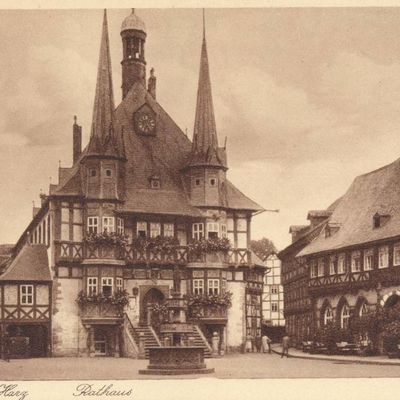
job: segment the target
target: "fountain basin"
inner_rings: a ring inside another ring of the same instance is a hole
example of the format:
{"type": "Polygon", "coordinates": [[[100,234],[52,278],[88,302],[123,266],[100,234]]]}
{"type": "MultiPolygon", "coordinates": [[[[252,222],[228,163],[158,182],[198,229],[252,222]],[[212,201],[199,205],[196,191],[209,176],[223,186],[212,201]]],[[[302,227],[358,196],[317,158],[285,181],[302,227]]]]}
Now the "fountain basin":
{"type": "Polygon", "coordinates": [[[139,370],[139,374],[170,375],[193,374],[204,374],[214,372],[214,368],[207,368],[204,359],[204,350],[202,347],[188,346],[168,346],[166,347],[155,347],[149,348],[149,364],[146,370],[139,370]]]}

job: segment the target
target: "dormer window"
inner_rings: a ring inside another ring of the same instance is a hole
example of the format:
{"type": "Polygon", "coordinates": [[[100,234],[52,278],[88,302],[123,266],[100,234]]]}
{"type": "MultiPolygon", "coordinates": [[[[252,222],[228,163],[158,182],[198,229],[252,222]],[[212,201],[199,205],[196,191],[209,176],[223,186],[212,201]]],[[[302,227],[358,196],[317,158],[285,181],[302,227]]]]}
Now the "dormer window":
{"type": "Polygon", "coordinates": [[[390,214],[379,212],[377,212],[373,217],[373,229],[375,229],[379,228],[383,226],[388,222],[390,218],[390,214]]]}
{"type": "Polygon", "coordinates": [[[159,189],[161,185],[160,184],[160,178],[158,176],[154,176],[150,178],[150,187],[153,189],[159,189]]]}
{"type": "Polygon", "coordinates": [[[380,227],[381,225],[381,216],[379,214],[375,214],[373,218],[373,228],[375,229],[380,227]]]}

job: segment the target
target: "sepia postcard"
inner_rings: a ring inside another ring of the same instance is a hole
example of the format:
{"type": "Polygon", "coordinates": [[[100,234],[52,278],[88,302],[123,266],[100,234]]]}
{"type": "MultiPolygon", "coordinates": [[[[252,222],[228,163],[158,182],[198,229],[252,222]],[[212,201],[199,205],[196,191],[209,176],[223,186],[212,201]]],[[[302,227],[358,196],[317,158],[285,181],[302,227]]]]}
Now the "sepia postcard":
{"type": "Polygon", "coordinates": [[[179,4],[99,1],[94,4],[21,4],[22,8],[0,3],[0,220],[0,399],[194,399],[208,397],[224,399],[257,399],[344,398],[362,395],[365,399],[388,396],[400,386],[400,295],[400,7],[382,7],[291,4],[179,4]]]}

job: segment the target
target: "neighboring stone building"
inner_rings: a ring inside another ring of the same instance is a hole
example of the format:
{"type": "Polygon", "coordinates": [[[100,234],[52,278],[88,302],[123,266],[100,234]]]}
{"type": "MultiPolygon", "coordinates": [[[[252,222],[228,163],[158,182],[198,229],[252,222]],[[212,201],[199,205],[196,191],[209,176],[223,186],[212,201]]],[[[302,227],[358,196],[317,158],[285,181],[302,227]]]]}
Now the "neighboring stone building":
{"type": "Polygon", "coordinates": [[[122,22],[122,101],[115,109],[112,83],[110,54],[106,13],[104,18],[90,139],[86,147],[81,151],[82,131],[75,118],[73,126],[73,164],[71,168],[59,168],[59,183],[50,185],[49,195],[43,195],[41,207],[34,210],[34,216],[14,248],[13,256],[0,277],[0,321],[3,334],[7,331],[19,345],[18,355],[55,356],[84,356],[105,355],[138,357],[140,336],[144,335],[146,346],[161,345],[155,313],[162,314],[165,300],[177,296],[177,301],[166,311],[190,321],[188,336],[192,336],[197,344],[210,350],[209,342],[214,331],[219,333],[221,350],[240,350],[248,334],[253,336],[261,332],[261,298],[265,265],[249,250],[251,217],[263,209],[237,189],[227,178],[226,149],[218,145],[213,106],[205,34],[202,43],[193,143],[178,127],[156,100],[156,79],[151,69],[146,89],[145,45],[147,34],[144,22],[134,12],[122,22]],[[186,304],[181,295],[189,296],[189,309],[185,310],[186,304]],[[228,307],[230,291],[232,306],[228,307]]]}
{"type": "Polygon", "coordinates": [[[272,327],[281,327],[285,325],[284,312],[284,296],[283,287],[281,283],[281,262],[275,253],[272,253],[266,258],[265,262],[269,271],[264,277],[263,307],[263,320],[265,325],[272,327]]]}
{"type": "Polygon", "coordinates": [[[353,317],[363,315],[378,306],[389,307],[396,305],[400,298],[400,189],[397,183],[400,178],[400,159],[379,169],[357,177],[343,197],[338,202],[332,214],[314,239],[297,254],[298,259],[307,264],[308,280],[308,290],[312,303],[312,330],[332,322],[344,329],[348,328],[353,317]]]}

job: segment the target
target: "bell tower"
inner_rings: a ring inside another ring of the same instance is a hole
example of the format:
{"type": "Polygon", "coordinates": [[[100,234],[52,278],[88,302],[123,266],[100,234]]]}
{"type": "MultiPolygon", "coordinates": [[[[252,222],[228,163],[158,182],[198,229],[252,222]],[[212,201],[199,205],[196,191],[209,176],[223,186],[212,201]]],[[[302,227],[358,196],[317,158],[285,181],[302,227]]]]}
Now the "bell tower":
{"type": "Polygon", "coordinates": [[[144,22],[135,14],[135,10],[133,8],[132,13],[122,22],[121,29],[121,34],[123,46],[122,75],[122,95],[123,100],[135,82],[139,82],[144,86],[146,86],[146,70],[145,51],[146,29],[144,22]]]}

